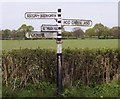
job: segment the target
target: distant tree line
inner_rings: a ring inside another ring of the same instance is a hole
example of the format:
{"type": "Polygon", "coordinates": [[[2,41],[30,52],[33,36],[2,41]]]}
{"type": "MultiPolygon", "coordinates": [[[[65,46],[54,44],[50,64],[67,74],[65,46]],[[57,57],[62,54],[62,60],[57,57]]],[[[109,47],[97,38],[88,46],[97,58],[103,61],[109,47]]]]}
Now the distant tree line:
{"type": "Polygon", "coordinates": [[[91,38],[96,37],[99,39],[110,39],[114,38],[115,39],[119,38],[120,28],[120,27],[116,26],[111,28],[107,28],[109,27],[102,25],[104,24],[98,23],[100,24],[94,24],[96,25],[92,28],[88,28],[90,29],[86,30],[85,34],[86,36],[91,38]]]}
{"type": "Polygon", "coordinates": [[[120,38],[119,36],[120,32],[120,27],[116,26],[111,28],[107,28],[109,27],[102,25],[104,24],[99,23],[97,24],[95,24],[95,26],[86,30],[85,32],[80,28],[79,27],[73,28],[73,31],[71,32],[64,31],[62,35],[64,36],[62,37],[72,38],[70,37],[77,38],[83,38],[81,39],[87,38],[91,38],[106,39],[116,39],[120,38]]]}
{"type": "Polygon", "coordinates": [[[17,29],[19,30],[8,30],[10,29],[1,30],[0,34],[2,35],[2,39],[4,40],[9,39],[25,39],[26,38],[25,35],[27,32],[32,32],[33,29],[34,31],[34,27],[30,25],[30,26],[25,25],[27,24],[23,24],[22,26],[17,29]]]}
{"type": "MultiPolygon", "coordinates": [[[[120,28],[119,26],[115,26],[111,28],[108,27],[103,25],[104,24],[98,23],[94,25],[94,27],[88,29],[84,32],[80,27],[73,28],[73,31],[65,31],[64,27],[62,30],[63,31],[62,35],[64,39],[72,39],[70,38],[74,39],[73,38],[75,39],[79,38],[83,39],[86,38],[91,38],[106,39],[116,39],[120,38],[119,34],[120,32],[120,28]]],[[[9,30],[11,29],[0,30],[0,37],[1,37],[0,39],[5,39],[3,40],[10,39],[26,39],[25,34],[28,32],[32,32],[34,29],[34,27],[30,25],[28,26],[25,24],[21,25],[18,29],[19,30],[9,30]]]]}

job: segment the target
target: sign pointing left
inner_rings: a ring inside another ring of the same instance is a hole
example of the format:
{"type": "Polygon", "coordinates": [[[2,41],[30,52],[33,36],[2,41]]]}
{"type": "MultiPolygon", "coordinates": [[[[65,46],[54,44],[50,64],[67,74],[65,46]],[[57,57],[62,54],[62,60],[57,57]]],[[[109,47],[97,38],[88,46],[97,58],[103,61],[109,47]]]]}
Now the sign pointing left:
{"type": "Polygon", "coordinates": [[[58,30],[58,26],[56,25],[44,24],[41,26],[41,31],[44,32],[57,32],[58,30]]]}
{"type": "Polygon", "coordinates": [[[57,18],[57,12],[26,12],[25,14],[25,18],[28,19],[53,19],[57,18]]]}

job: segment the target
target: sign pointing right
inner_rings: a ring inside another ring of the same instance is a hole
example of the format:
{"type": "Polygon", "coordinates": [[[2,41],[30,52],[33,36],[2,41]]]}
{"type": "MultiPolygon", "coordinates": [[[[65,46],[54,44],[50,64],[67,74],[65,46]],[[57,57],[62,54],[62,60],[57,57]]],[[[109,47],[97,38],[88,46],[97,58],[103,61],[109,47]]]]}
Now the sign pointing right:
{"type": "Polygon", "coordinates": [[[62,25],[65,26],[91,26],[92,25],[92,21],[91,20],[87,20],[73,19],[62,19],[62,25]]]}

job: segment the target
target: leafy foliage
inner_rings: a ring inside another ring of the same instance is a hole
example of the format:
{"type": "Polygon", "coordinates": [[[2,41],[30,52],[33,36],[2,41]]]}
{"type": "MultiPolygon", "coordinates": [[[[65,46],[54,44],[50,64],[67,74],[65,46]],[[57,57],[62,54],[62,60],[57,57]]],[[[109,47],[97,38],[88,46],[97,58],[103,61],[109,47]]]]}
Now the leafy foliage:
{"type": "MultiPolygon", "coordinates": [[[[113,97],[120,96],[120,83],[118,83],[120,79],[120,50],[118,49],[64,49],[63,52],[63,65],[62,69],[63,83],[64,89],[62,95],[64,97],[113,97]]],[[[41,97],[56,96],[56,89],[57,91],[56,84],[56,51],[54,50],[43,49],[37,48],[39,49],[27,49],[13,50],[9,52],[3,52],[2,58],[3,84],[3,96],[16,97],[41,97]]]]}
{"type": "MultiPolygon", "coordinates": [[[[63,91],[61,95],[63,97],[98,97],[102,98],[107,97],[119,97],[120,95],[120,84],[116,82],[110,82],[112,83],[102,84],[98,84],[93,87],[86,85],[82,84],[82,85],[80,84],[74,85],[71,87],[64,87],[63,91]]],[[[56,84],[47,82],[39,82],[41,83],[31,84],[30,84],[25,87],[19,88],[14,89],[16,90],[12,90],[11,87],[7,87],[3,86],[3,92],[2,90],[3,98],[6,97],[8,98],[9,97],[18,99],[16,98],[21,97],[57,97],[57,91],[56,91],[57,89],[56,84]]],[[[79,84],[79,81],[78,82],[79,84]]]]}
{"type": "MultiPolygon", "coordinates": [[[[94,86],[95,84],[104,83],[108,83],[112,81],[118,81],[120,78],[120,59],[119,54],[120,56],[120,50],[118,49],[64,49],[63,52],[62,72],[63,80],[63,85],[66,86],[72,86],[74,82],[78,80],[82,81],[83,84],[88,84],[86,85],[94,86]]],[[[52,82],[56,82],[56,52],[55,50],[43,49],[37,48],[39,49],[27,49],[13,50],[9,52],[3,52],[2,59],[3,82],[4,86],[11,86],[13,90],[17,88],[26,86],[28,84],[41,82],[46,81],[52,82]]]]}

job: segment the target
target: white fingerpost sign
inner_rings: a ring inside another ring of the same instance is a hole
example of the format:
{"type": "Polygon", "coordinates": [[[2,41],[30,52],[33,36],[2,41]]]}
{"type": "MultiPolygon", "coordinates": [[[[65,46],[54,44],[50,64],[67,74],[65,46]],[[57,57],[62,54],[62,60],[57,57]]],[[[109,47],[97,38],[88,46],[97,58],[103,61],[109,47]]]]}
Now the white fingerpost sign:
{"type": "Polygon", "coordinates": [[[57,18],[57,13],[55,12],[26,12],[25,14],[25,18],[28,19],[53,19],[57,18]]]}
{"type": "Polygon", "coordinates": [[[41,26],[41,31],[44,32],[52,32],[50,33],[54,32],[57,32],[58,30],[58,25],[54,25],[44,24],[41,26]]]}
{"type": "Polygon", "coordinates": [[[62,25],[65,26],[91,26],[92,25],[92,21],[91,20],[87,20],[73,19],[62,19],[62,25]]]}

